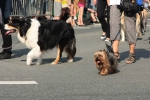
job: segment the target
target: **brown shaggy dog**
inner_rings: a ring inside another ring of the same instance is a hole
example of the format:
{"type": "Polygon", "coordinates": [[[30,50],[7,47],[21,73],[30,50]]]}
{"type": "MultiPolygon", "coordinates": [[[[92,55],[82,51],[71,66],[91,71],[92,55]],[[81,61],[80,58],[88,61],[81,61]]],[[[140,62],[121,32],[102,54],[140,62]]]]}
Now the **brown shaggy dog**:
{"type": "Polygon", "coordinates": [[[99,74],[103,76],[105,75],[112,74],[117,72],[118,61],[116,57],[113,53],[109,52],[107,52],[104,50],[101,50],[97,51],[94,55],[94,61],[96,66],[100,72],[99,74]]]}

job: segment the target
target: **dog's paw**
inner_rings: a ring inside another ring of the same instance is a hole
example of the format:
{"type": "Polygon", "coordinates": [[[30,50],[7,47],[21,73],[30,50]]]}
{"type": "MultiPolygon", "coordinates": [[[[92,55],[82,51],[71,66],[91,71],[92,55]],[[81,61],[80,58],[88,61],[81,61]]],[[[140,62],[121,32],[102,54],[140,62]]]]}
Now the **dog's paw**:
{"type": "Polygon", "coordinates": [[[109,75],[106,73],[102,73],[101,71],[100,75],[103,76],[109,75]]]}
{"type": "Polygon", "coordinates": [[[32,64],[28,62],[27,61],[27,65],[30,66],[32,64]]]}
{"type": "Polygon", "coordinates": [[[121,42],[125,42],[126,41],[122,39],[121,42]]]}
{"type": "Polygon", "coordinates": [[[50,63],[53,65],[54,65],[58,64],[55,62],[50,63]]]}
{"type": "Polygon", "coordinates": [[[40,63],[38,62],[37,62],[36,65],[41,65],[41,61],[40,63]]]}
{"type": "Polygon", "coordinates": [[[68,59],[67,62],[73,62],[73,59],[68,59]]]}

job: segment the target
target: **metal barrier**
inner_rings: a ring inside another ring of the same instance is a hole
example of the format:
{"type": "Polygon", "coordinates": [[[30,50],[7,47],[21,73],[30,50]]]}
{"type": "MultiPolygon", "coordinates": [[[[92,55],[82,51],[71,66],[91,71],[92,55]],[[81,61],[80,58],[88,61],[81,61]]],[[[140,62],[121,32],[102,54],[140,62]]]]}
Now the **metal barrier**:
{"type": "Polygon", "coordinates": [[[32,17],[36,16],[34,17],[39,16],[46,16],[48,18],[52,18],[52,12],[53,4],[53,0],[12,0],[12,12],[10,16],[15,17],[15,16],[20,17],[30,17],[34,16],[32,17]]]}

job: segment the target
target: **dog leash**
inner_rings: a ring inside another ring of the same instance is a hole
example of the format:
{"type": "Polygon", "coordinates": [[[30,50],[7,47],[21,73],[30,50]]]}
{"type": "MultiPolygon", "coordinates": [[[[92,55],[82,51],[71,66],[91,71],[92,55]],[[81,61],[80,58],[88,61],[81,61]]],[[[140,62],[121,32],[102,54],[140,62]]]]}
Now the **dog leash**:
{"type": "MultiPolygon", "coordinates": [[[[114,41],[115,41],[117,37],[120,33],[120,30],[119,30],[113,41],[112,41],[110,46],[108,48],[107,52],[110,52],[114,41]]],[[[107,46],[106,42],[105,43],[107,46]]]]}

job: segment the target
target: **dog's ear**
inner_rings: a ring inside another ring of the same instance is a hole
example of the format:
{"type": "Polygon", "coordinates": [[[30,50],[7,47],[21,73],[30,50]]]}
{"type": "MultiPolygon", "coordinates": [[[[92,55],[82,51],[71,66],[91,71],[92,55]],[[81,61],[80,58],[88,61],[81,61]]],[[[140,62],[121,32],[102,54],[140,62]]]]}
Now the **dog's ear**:
{"type": "Polygon", "coordinates": [[[105,49],[102,51],[106,53],[107,52],[105,49]]]}

